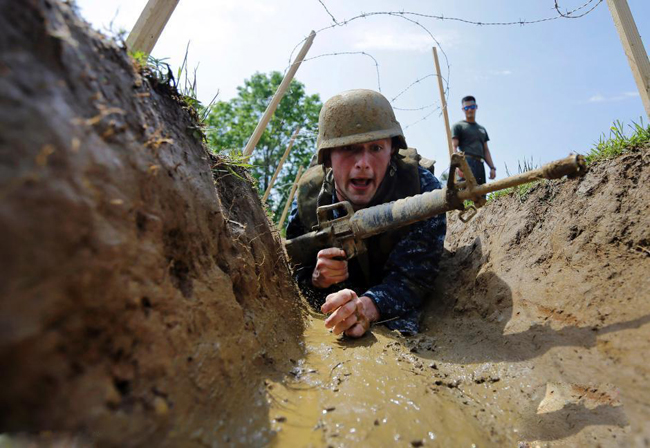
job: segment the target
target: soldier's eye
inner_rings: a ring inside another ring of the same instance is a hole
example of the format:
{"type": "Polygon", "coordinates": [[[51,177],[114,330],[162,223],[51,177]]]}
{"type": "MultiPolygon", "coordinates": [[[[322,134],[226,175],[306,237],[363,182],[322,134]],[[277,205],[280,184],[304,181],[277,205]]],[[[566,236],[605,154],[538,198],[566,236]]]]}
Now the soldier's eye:
{"type": "Polygon", "coordinates": [[[371,149],[373,149],[371,150],[375,152],[379,152],[384,148],[380,145],[373,145],[371,149]]]}

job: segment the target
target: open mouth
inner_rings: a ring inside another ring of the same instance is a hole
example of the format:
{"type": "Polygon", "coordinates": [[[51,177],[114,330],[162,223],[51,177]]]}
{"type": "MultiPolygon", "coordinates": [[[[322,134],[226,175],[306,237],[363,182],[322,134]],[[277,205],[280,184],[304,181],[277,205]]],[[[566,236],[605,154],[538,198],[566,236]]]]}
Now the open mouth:
{"type": "Polygon", "coordinates": [[[364,188],[369,186],[371,182],[371,179],[355,178],[354,178],[350,180],[350,181],[353,186],[357,188],[364,188]]]}

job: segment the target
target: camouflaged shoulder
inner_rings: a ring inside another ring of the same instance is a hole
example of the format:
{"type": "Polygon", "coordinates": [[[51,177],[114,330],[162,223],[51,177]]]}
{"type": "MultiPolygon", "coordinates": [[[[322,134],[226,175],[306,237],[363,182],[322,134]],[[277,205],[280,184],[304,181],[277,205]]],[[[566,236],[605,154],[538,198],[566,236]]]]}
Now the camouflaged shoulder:
{"type": "Polygon", "coordinates": [[[297,188],[297,202],[299,219],[305,228],[309,231],[317,224],[317,218],[316,213],[318,197],[325,177],[325,172],[322,165],[316,165],[311,167],[302,175],[297,188]]]}
{"type": "Polygon", "coordinates": [[[406,160],[412,160],[416,162],[423,168],[434,174],[435,166],[435,161],[421,156],[415,148],[408,148],[399,150],[399,154],[406,160]]]}

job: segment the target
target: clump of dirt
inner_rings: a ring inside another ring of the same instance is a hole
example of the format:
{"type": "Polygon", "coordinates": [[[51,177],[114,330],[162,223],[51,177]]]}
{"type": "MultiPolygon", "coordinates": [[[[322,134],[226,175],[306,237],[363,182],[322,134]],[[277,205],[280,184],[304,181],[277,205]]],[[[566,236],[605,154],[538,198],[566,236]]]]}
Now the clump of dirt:
{"type": "Polygon", "coordinates": [[[279,378],[302,353],[300,342],[303,328],[300,303],[286,266],[277,235],[273,232],[251,183],[221,161],[212,159],[194,135],[196,124],[184,106],[170,94],[170,89],[138,75],[125,51],[91,30],[67,4],[48,0],[28,0],[20,3],[4,0],[0,1],[0,302],[0,432],[64,431],[103,446],[183,446],[218,443],[263,444],[271,435],[263,381],[279,378]]]}
{"type": "Polygon", "coordinates": [[[538,183],[525,197],[513,195],[489,203],[467,226],[450,216],[442,273],[435,288],[439,292],[426,316],[426,335],[434,339],[436,348],[432,356],[441,372],[464,383],[459,399],[466,400],[480,424],[491,430],[493,441],[512,445],[518,442],[558,442],[567,446],[647,446],[649,442],[650,369],[646,360],[650,358],[650,206],[646,187],[650,181],[650,148],[646,147],[591,166],[585,178],[538,183]]]}

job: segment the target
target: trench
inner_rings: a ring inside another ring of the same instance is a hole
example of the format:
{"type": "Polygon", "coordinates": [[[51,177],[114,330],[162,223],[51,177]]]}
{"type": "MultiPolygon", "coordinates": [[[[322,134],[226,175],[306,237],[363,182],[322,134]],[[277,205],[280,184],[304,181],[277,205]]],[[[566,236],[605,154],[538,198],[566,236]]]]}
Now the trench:
{"type": "Polygon", "coordinates": [[[309,313],[303,322],[301,303],[275,231],[268,221],[250,178],[213,158],[189,130],[196,124],[170,87],[135,71],[125,51],[88,29],[66,2],[30,0],[21,8],[0,0],[0,32],[9,44],[0,47],[3,69],[0,78],[0,345],[0,434],[33,434],[36,442],[49,446],[39,435],[60,434],[63,446],[362,446],[650,446],[650,295],[650,209],[646,187],[650,182],[650,147],[643,147],[591,167],[585,178],[535,184],[524,198],[512,195],[485,206],[467,226],[449,218],[446,249],[419,336],[404,337],[379,325],[359,340],[338,339],[324,328],[321,316],[309,313]]]}

